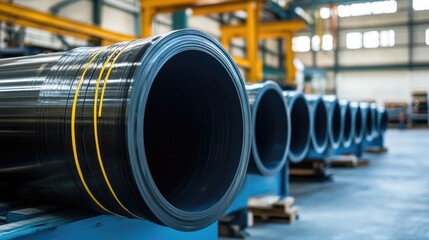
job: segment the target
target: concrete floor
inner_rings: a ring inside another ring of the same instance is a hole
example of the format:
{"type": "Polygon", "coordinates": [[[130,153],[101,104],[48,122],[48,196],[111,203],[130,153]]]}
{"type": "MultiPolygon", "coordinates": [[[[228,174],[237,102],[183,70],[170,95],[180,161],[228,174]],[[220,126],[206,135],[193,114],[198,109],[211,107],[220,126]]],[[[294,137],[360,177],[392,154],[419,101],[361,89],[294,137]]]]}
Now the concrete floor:
{"type": "Polygon", "coordinates": [[[381,239],[413,239],[429,239],[429,130],[419,130],[402,131],[394,130],[389,130],[386,135],[386,145],[389,149],[388,153],[376,155],[367,153],[364,158],[370,159],[370,166],[351,169],[334,169],[334,182],[312,183],[291,183],[291,195],[295,197],[296,203],[300,208],[300,219],[291,225],[274,223],[268,224],[258,224],[247,231],[250,239],[381,239]]]}

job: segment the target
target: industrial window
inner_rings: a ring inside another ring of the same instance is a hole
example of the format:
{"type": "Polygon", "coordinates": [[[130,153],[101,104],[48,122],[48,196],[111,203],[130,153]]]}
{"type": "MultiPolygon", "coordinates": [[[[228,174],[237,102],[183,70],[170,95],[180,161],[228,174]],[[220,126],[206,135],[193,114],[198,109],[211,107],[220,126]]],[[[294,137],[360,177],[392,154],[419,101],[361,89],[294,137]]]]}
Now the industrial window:
{"type": "Polygon", "coordinates": [[[425,10],[429,10],[429,1],[427,0],[413,0],[412,5],[413,5],[413,9],[416,11],[425,10]]]}
{"type": "MultiPolygon", "coordinates": [[[[339,17],[343,17],[360,16],[376,14],[395,13],[397,10],[397,2],[394,0],[391,0],[387,1],[381,1],[369,2],[359,3],[347,5],[339,5],[338,8],[338,15],[339,17]]],[[[428,0],[424,0],[422,1],[426,1],[428,0]]]]}
{"type": "Polygon", "coordinates": [[[425,35],[425,39],[426,45],[429,45],[429,29],[426,29],[425,35]]]}
{"type": "Polygon", "coordinates": [[[324,7],[320,8],[320,17],[323,19],[328,19],[331,15],[331,9],[327,7],[324,7]]]}
{"type": "Polygon", "coordinates": [[[351,33],[347,33],[346,38],[346,47],[349,49],[358,49],[362,48],[362,33],[358,32],[349,32],[351,33]]]}
{"type": "Polygon", "coordinates": [[[395,44],[395,31],[393,30],[382,30],[384,31],[380,31],[380,46],[383,47],[393,47],[395,44]]]}
{"type": "Polygon", "coordinates": [[[322,50],[327,51],[329,51],[333,50],[333,38],[331,34],[325,34],[324,36],[323,34],[322,41],[322,50]]]}
{"type": "Polygon", "coordinates": [[[294,37],[292,40],[292,47],[293,51],[298,52],[306,52],[310,50],[310,37],[308,36],[297,36],[299,37],[294,37]]]}
{"type": "Polygon", "coordinates": [[[368,31],[370,32],[365,32],[363,35],[363,46],[366,48],[376,48],[380,46],[380,41],[379,32],[377,31],[368,31]]]}

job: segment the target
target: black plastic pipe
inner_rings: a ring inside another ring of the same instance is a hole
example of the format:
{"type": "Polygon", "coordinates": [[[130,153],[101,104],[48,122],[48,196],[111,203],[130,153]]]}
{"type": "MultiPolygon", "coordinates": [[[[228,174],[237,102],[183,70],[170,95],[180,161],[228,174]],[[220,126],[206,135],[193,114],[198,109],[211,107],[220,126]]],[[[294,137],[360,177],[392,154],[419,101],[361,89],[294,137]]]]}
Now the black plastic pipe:
{"type": "Polygon", "coordinates": [[[340,100],[341,113],[342,117],[343,127],[343,135],[342,146],[346,148],[350,147],[354,140],[355,130],[355,119],[354,117],[356,114],[352,112],[355,110],[350,107],[350,102],[346,100],[340,100]]]}
{"type": "Polygon", "coordinates": [[[277,174],[286,163],[290,142],[290,121],[289,110],[282,93],[282,91],[278,84],[272,81],[265,81],[267,82],[247,85],[246,88],[251,109],[253,132],[252,147],[248,170],[248,173],[259,174],[267,176],[271,176],[277,174]]]}
{"type": "Polygon", "coordinates": [[[208,35],[198,31],[187,29],[145,39],[121,43],[106,47],[78,48],[65,53],[0,60],[0,147],[2,154],[0,165],[0,180],[18,195],[42,201],[60,202],[106,214],[113,214],[129,218],[142,218],[183,231],[198,230],[211,224],[226,212],[241,186],[247,169],[251,140],[251,121],[247,95],[241,75],[233,60],[217,41],[208,35]]]}
{"type": "Polygon", "coordinates": [[[342,119],[341,108],[338,101],[337,96],[327,95],[322,97],[326,105],[328,112],[328,123],[329,121],[328,129],[330,145],[331,148],[335,150],[336,149],[341,145],[343,137],[343,133],[344,125],[342,119]]]}
{"type": "Polygon", "coordinates": [[[310,110],[306,99],[303,94],[298,92],[292,91],[286,91],[282,93],[286,99],[288,105],[290,110],[291,126],[291,138],[290,149],[289,153],[288,158],[291,162],[297,163],[303,160],[308,152],[310,147],[311,134],[310,126],[311,128],[311,121],[310,110]]]}
{"type": "Polygon", "coordinates": [[[326,106],[321,96],[317,95],[305,95],[307,101],[310,109],[311,121],[311,125],[310,129],[311,133],[311,150],[312,150],[319,154],[324,152],[327,148],[329,143],[328,124],[328,114],[326,106]]]}
{"type": "Polygon", "coordinates": [[[360,144],[363,140],[365,136],[365,123],[366,125],[365,118],[365,114],[363,109],[361,108],[359,103],[355,102],[350,102],[350,107],[352,111],[352,117],[354,120],[354,143],[356,144],[360,144]]]}

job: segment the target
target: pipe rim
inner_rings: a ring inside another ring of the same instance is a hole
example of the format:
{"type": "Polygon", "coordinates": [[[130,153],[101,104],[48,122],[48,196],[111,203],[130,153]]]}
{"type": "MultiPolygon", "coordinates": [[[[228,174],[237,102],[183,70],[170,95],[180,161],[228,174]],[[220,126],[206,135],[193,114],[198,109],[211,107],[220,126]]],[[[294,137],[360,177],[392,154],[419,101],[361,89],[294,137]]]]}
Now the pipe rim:
{"type": "Polygon", "coordinates": [[[328,132],[329,122],[328,111],[326,107],[326,105],[321,96],[317,96],[313,103],[312,104],[312,108],[311,113],[312,111],[311,120],[312,124],[311,125],[311,137],[313,150],[317,153],[323,153],[328,148],[329,140],[329,136],[328,132]],[[325,124],[323,136],[323,140],[319,141],[315,133],[316,132],[316,126],[317,128],[315,121],[320,118],[315,115],[321,112],[319,112],[319,110],[323,112],[324,112],[324,116],[325,117],[321,116],[320,117],[325,119],[321,121],[326,123],[325,124]]]}
{"type": "Polygon", "coordinates": [[[308,152],[310,147],[311,139],[310,133],[311,123],[311,118],[310,111],[307,100],[302,93],[282,92],[287,98],[287,104],[288,102],[291,118],[291,143],[288,158],[291,162],[296,163],[300,162],[304,159],[308,152]],[[293,117],[294,115],[295,105],[297,102],[304,105],[306,109],[305,113],[301,116],[307,118],[308,125],[305,130],[304,134],[305,138],[303,146],[300,146],[301,151],[294,152],[293,146],[294,140],[294,121],[293,117]]]}
{"type": "Polygon", "coordinates": [[[251,111],[251,115],[253,124],[252,143],[252,147],[251,150],[254,163],[255,162],[256,166],[261,173],[266,176],[271,176],[277,174],[286,163],[290,148],[291,131],[290,128],[290,113],[289,108],[283,96],[281,88],[273,81],[266,81],[263,87],[258,94],[253,107],[253,111],[251,111]],[[259,151],[256,134],[258,134],[256,130],[258,110],[262,100],[266,97],[269,92],[276,94],[272,96],[278,96],[284,107],[280,110],[284,110],[283,114],[277,110],[277,114],[284,116],[285,120],[285,125],[286,137],[285,141],[286,143],[283,149],[283,153],[280,158],[280,160],[276,160],[275,167],[270,167],[265,164],[266,160],[262,160],[259,151]]]}
{"type": "Polygon", "coordinates": [[[359,103],[353,102],[351,103],[350,104],[352,109],[355,109],[351,112],[355,115],[353,116],[354,120],[354,127],[355,131],[354,138],[354,143],[356,144],[360,144],[364,138],[365,130],[365,119],[363,110],[360,106],[359,103]]]}
{"type": "Polygon", "coordinates": [[[338,99],[335,97],[327,97],[324,99],[325,103],[326,103],[330,105],[328,113],[329,113],[329,131],[328,131],[330,143],[333,150],[335,150],[339,148],[342,142],[343,136],[343,131],[344,125],[341,116],[341,108],[338,99]],[[335,129],[338,128],[338,136],[335,136],[332,129],[335,129]],[[340,122],[336,124],[336,123],[335,119],[340,122]]]}
{"type": "Polygon", "coordinates": [[[380,116],[377,105],[374,103],[373,102],[370,106],[370,108],[373,114],[373,121],[374,126],[372,136],[373,134],[373,138],[377,138],[380,134],[381,129],[380,128],[381,126],[379,120],[380,122],[380,116]]]}
{"type": "Polygon", "coordinates": [[[343,124],[343,138],[342,143],[343,147],[347,148],[351,146],[353,142],[355,133],[355,121],[353,112],[351,107],[349,101],[343,100],[345,101],[341,101],[343,124]],[[348,126],[349,124],[350,129],[348,133],[347,130],[346,130],[348,126]]]}
{"type": "Polygon", "coordinates": [[[173,32],[160,38],[152,39],[153,44],[147,49],[139,67],[134,75],[134,79],[145,79],[145,81],[135,81],[133,88],[138,90],[131,91],[130,102],[128,108],[128,112],[134,112],[136,117],[129,117],[127,130],[128,152],[135,181],[141,196],[145,196],[144,200],[153,212],[161,213],[155,216],[161,224],[183,231],[194,231],[208,226],[220,217],[228,208],[243,183],[250,153],[251,135],[250,110],[243,80],[238,68],[224,48],[214,39],[207,34],[195,30],[187,29],[173,32]],[[241,110],[242,140],[240,157],[235,174],[229,187],[215,204],[201,211],[185,211],[174,206],[165,198],[157,187],[151,175],[146,157],[145,149],[136,146],[144,143],[144,121],[146,105],[151,87],[161,67],[169,60],[176,55],[189,50],[196,50],[206,52],[223,66],[230,76],[236,91],[241,110]],[[160,57],[162,61],[152,61],[155,56],[160,57]],[[172,50],[168,55],[166,49],[172,50]]]}

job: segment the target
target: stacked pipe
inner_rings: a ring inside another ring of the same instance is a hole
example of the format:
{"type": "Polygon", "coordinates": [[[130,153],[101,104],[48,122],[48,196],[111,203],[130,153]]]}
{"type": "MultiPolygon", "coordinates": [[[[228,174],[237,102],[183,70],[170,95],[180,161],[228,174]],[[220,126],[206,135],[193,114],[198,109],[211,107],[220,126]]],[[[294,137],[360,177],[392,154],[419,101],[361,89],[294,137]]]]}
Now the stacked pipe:
{"type": "MultiPolygon", "coordinates": [[[[239,71],[232,59],[216,40],[203,33],[188,29],[140,40],[116,44],[108,47],[94,47],[78,48],[68,52],[0,60],[0,142],[2,157],[0,164],[0,181],[17,194],[28,198],[54,202],[61,202],[107,214],[112,214],[130,218],[142,218],[183,231],[198,230],[211,224],[224,214],[239,190],[247,169],[251,143],[251,125],[250,112],[245,87],[239,71]]],[[[278,139],[285,141],[289,129],[285,126],[278,139]]],[[[284,153],[279,153],[280,158],[268,156],[275,163],[281,164],[284,153]]],[[[261,148],[260,154],[266,157],[265,149],[261,148]]]]}

